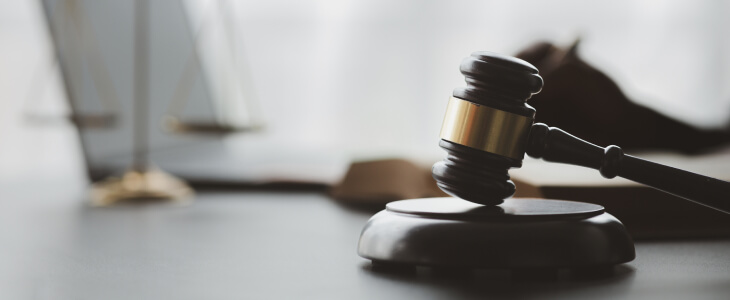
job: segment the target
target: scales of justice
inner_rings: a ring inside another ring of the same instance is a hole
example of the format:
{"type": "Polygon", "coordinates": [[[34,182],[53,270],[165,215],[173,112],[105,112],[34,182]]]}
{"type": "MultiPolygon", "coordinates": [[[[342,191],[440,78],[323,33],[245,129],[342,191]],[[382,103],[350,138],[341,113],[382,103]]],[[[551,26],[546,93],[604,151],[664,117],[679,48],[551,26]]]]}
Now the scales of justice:
{"type": "Polygon", "coordinates": [[[730,214],[730,183],[655,163],[626,154],[617,146],[600,147],[582,140],[560,129],[532,122],[537,111],[525,102],[542,89],[543,81],[535,67],[520,59],[488,52],[476,52],[462,61],[460,69],[466,80],[466,87],[455,89],[449,101],[438,144],[447,152],[447,157],[433,166],[432,174],[439,188],[454,197],[403,200],[392,202],[368,221],[361,233],[358,248],[359,255],[372,261],[374,266],[408,268],[417,266],[459,268],[527,269],[584,271],[589,270],[605,271],[636,258],[633,242],[622,223],[599,205],[571,201],[511,198],[516,189],[508,174],[508,169],[521,167],[525,154],[552,162],[570,164],[596,169],[605,178],[622,177],[730,214]]]}
{"type": "MultiPolygon", "coordinates": [[[[112,129],[126,121],[132,123],[132,134],[129,138],[132,145],[132,162],[124,173],[117,177],[110,177],[93,183],[90,189],[90,205],[95,206],[107,206],[119,203],[131,203],[152,201],[184,204],[192,202],[193,190],[185,181],[154,166],[149,159],[150,145],[149,127],[150,89],[149,85],[150,43],[150,0],[138,0],[134,1],[133,64],[133,104],[131,120],[121,120],[120,103],[114,84],[103,58],[98,39],[85,10],[84,2],[79,0],[63,0],[45,9],[50,20],[57,19],[59,24],[54,25],[49,22],[49,27],[56,44],[53,62],[54,67],[60,63],[65,93],[72,111],[68,117],[77,128],[96,130],[112,129]],[[72,68],[61,58],[64,50],[76,55],[74,63],[85,65],[91,75],[96,92],[103,111],[93,113],[81,112],[75,105],[76,93],[70,82],[84,72],[83,67],[72,68]],[[72,32],[72,41],[68,44],[58,40],[57,32],[72,32]]],[[[211,121],[188,120],[183,115],[191,94],[191,86],[195,77],[202,75],[203,69],[197,49],[202,34],[212,21],[210,14],[192,34],[192,49],[177,82],[165,116],[159,122],[166,133],[172,134],[220,136],[237,133],[259,131],[262,127],[257,111],[257,106],[251,96],[243,99],[250,122],[246,124],[221,117],[211,121]]],[[[216,2],[213,9],[217,8],[222,24],[223,35],[231,39],[237,34],[229,2],[216,2]]],[[[55,118],[27,111],[27,116],[36,121],[47,121],[55,118]]],[[[232,101],[240,100],[223,95],[218,99],[224,107],[232,101]]],[[[237,50],[229,40],[230,54],[236,56],[237,50]]],[[[235,64],[240,57],[231,57],[235,64]]]]}

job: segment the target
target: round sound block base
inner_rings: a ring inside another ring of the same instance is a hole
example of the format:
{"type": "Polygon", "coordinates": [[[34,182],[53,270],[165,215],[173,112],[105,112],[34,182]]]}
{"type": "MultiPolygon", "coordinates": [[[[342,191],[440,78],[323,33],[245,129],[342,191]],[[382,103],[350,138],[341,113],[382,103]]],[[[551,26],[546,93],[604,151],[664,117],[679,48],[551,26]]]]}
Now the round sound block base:
{"type": "Polygon", "coordinates": [[[497,206],[484,206],[455,198],[446,197],[405,200],[388,203],[385,209],[372,217],[362,231],[358,247],[358,254],[379,266],[424,266],[454,268],[569,269],[603,268],[631,261],[636,258],[633,243],[622,223],[598,205],[578,202],[553,200],[512,198],[497,206]]]}

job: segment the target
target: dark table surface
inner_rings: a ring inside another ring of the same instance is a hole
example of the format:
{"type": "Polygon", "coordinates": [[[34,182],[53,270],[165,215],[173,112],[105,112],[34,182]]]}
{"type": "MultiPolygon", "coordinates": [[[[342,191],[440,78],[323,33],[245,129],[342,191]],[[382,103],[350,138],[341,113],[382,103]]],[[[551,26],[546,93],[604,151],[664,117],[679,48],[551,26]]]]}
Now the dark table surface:
{"type": "Polygon", "coordinates": [[[607,299],[730,299],[730,239],[653,241],[641,241],[636,244],[637,260],[615,268],[614,276],[598,278],[516,279],[497,271],[480,271],[471,276],[444,274],[420,269],[414,275],[374,271],[369,262],[357,256],[356,248],[360,230],[374,211],[346,207],[332,200],[324,192],[308,191],[215,190],[200,191],[192,205],[183,208],[160,205],[124,206],[108,208],[90,208],[83,203],[83,187],[61,183],[44,184],[31,188],[26,185],[4,184],[0,192],[0,299],[425,299],[486,298],[607,299]]]}

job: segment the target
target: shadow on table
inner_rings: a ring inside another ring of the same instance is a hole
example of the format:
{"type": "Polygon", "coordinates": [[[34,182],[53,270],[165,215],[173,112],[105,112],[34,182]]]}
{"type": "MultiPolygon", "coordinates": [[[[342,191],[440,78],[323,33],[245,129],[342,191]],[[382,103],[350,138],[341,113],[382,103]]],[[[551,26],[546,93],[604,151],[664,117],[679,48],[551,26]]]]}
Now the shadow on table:
{"type": "Polygon", "coordinates": [[[627,293],[633,283],[635,269],[628,265],[620,265],[597,272],[571,272],[567,270],[523,270],[519,271],[499,270],[448,269],[420,267],[384,267],[366,262],[361,265],[364,274],[372,279],[389,281],[407,285],[421,286],[425,285],[445,291],[450,295],[456,295],[476,297],[493,296],[505,296],[520,298],[544,297],[553,298],[569,298],[586,299],[599,294],[608,295],[615,297],[627,293]]]}

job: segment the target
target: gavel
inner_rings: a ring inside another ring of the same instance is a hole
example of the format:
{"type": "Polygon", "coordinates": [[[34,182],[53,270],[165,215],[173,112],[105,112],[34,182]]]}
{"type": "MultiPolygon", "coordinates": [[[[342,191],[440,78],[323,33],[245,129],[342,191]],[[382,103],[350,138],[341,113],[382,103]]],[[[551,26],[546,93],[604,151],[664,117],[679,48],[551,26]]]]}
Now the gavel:
{"type": "Polygon", "coordinates": [[[656,163],[625,154],[620,147],[613,145],[604,148],[587,142],[560,129],[533,122],[536,110],[525,102],[542,89],[543,81],[534,66],[520,59],[489,52],[475,52],[461,62],[460,71],[465,77],[466,87],[455,89],[449,101],[438,144],[448,153],[447,157],[433,166],[432,174],[440,189],[453,196],[472,202],[488,206],[498,205],[515,193],[515,186],[508,173],[508,169],[521,167],[525,152],[530,156],[552,162],[571,164],[596,169],[606,178],[622,177],[726,213],[730,213],[730,183],[713,178],[656,163]]]}

